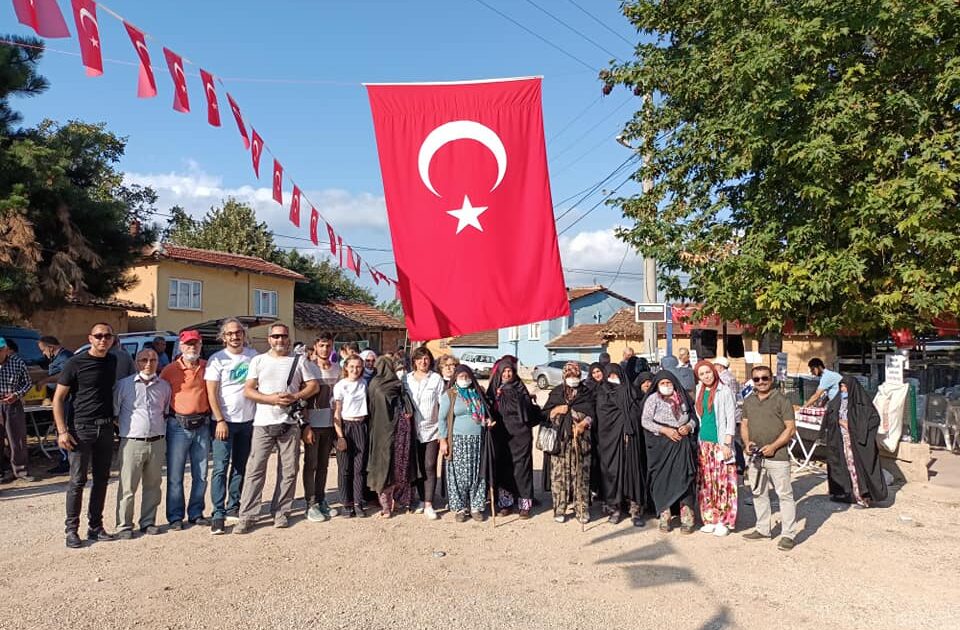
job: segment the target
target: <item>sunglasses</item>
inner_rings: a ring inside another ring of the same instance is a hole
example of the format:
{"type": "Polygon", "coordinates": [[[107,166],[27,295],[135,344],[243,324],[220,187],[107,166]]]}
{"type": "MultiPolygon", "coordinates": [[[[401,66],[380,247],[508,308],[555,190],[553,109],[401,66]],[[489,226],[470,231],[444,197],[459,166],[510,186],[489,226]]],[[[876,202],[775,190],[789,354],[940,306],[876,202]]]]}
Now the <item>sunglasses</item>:
{"type": "Polygon", "coordinates": [[[771,380],[771,376],[760,376],[758,377],[752,377],[752,381],[755,383],[768,382],[771,380]]]}
{"type": "Polygon", "coordinates": [[[91,334],[91,338],[92,337],[97,340],[111,339],[115,336],[111,333],[99,333],[95,334],[91,334]]]}
{"type": "Polygon", "coordinates": [[[289,334],[272,334],[268,336],[271,339],[285,339],[289,338],[289,334]]]}
{"type": "Polygon", "coordinates": [[[243,330],[238,330],[236,331],[225,331],[224,334],[225,337],[236,336],[241,336],[245,335],[243,330]]]}

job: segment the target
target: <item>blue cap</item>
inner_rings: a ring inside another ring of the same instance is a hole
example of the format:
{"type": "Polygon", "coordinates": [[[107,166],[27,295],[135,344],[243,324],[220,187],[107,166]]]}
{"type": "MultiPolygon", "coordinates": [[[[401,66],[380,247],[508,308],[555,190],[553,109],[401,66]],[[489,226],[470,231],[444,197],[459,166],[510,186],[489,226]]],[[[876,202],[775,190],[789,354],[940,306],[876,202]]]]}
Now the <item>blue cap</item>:
{"type": "Polygon", "coordinates": [[[5,339],[2,337],[0,337],[0,349],[6,348],[7,347],[7,343],[5,339]]]}

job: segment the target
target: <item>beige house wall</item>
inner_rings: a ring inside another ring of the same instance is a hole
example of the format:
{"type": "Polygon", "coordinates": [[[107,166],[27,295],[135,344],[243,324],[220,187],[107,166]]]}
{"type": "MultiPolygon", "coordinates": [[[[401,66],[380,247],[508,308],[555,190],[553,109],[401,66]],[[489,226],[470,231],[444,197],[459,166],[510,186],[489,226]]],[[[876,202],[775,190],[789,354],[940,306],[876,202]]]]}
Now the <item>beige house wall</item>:
{"type": "Polygon", "coordinates": [[[57,337],[63,346],[71,350],[87,343],[89,330],[95,323],[102,322],[110,324],[116,334],[128,332],[128,316],[126,311],[92,307],[66,306],[58,309],[39,311],[32,315],[29,322],[29,326],[39,331],[41,335],[51,335],[57,337]]]}

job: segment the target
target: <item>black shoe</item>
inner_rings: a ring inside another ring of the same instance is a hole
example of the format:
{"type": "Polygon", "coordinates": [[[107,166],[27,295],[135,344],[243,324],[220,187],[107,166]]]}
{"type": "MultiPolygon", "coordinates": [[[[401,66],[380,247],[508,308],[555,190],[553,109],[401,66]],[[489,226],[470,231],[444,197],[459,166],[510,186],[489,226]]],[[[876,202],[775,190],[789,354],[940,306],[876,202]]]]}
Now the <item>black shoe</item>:
{"type": "Polygon", "coordinates": [[[152,525],[145,527],[141,528],[141,533],[145,535],[151,535],[151,536],[160,534],[161,530],[156,526],[152,525]]]}
{"type": "Polygon", "coordinates": [[[353,507],[348,507],[343,510],[343,512],[342,516],[345,518],[352,518],[356,517],[356,511],[353,507]]]}
{"type": "Polygon", "coordinates": [[[620,512],[612,512],[608,518],[608,523],[615,525],[619,524],[622,520],[622,516],[620,512]]]}
{"type": "Polygon", "coordinates": [[[460,523],[465,523],[469,517],[465,511],[461,511],[456,513],[454,518],[455,522],[460,523]]]}
{"type": "Polygon", "coordinates": [[[126,529],[124,530],[120,530],[116,535],[118,539],[123,540],[131,540],[134,538],[134,534],[133,530],[126,529]]]}
{"type": "Polygon", "coordinates": [[[107,532],[102,526],[98,528],[88,530],[88,539],[92,541],[103,542],[116,540],[116,536],[107,532]]]}
{"type": "Polygon", "coordinates": [[[177,520],[172,522],[168,524],[168,529],[174,531],[179,531],[183,530],[183,520],[177,520]]]}
{"type": "Polygon", "coordinates": [[[209,526],[211,521],[202,516],[201,516],[194,519],[190,519],[189,521],[191,525],[204,526],[209,526]]]}
{"type": "Polygon", "coordinates": [[[211,527],[211,535],[221,535],[225,533],[225,519],[213,519],[211,527]]]}
{"type": "Polygon", "coordinates": [[[632,519],[632,523],[634,527],[642,528],[645,527],[645,519],[641,516],[634,516],[632,519]]]}
{"type": "Polygon", "coordinates": [[[71,531],[66,533],[65,539],[65,543],[66,547],[74,549],[82,547],[82,541],[77,532],[71,531]]]}
{"type": "Polygon", "coordinates": [[[360,518],[365,518],[368,516],[367,515],[363,508],[359,508],[355,509],[355,515],[360,518]]]}

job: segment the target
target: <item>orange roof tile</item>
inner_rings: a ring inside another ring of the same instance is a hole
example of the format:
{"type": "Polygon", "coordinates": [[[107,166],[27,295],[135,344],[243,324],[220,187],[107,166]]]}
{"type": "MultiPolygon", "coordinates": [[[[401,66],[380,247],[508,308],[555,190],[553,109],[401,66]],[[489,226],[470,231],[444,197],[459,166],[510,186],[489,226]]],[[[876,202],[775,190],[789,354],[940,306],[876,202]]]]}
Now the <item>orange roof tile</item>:
{"type": "Polygon", "coordinates": [[[304,276],[296,272],[257,257],[186,247],[170,244],[164,244],[152,254],[158,258],[162,258],[187,263],[235,269],[279,277],[296,281],[307,281],[304,276]]]}
{"type": "Polygon", "coordinates": [[[498,346],[498,330],[485,331],[458,336],[451,340],[448,345],[452,347],[462,347],[466,346],[485,347],[494,347],[498,346]]]}
{"type": "Polygon", "coordinates": [[[567,348],[593,348],[602,346],[603,342],[601,335],[602,330],[606,324],[579,324],[569,330],[546,344],[545,347],[550,349],[567,348]]]}

